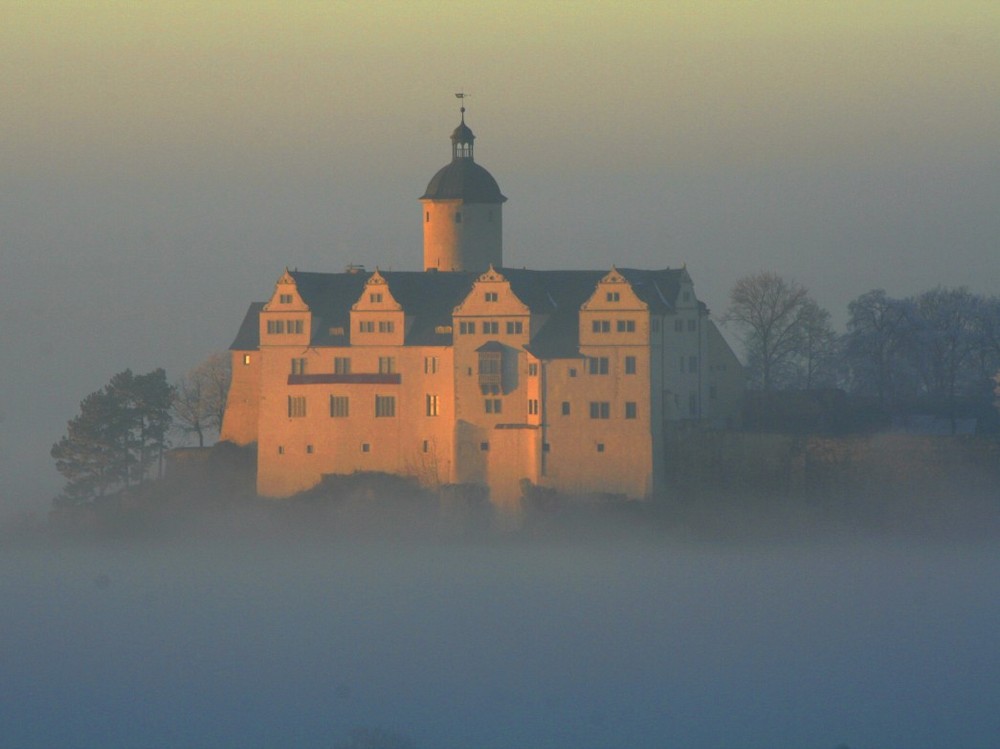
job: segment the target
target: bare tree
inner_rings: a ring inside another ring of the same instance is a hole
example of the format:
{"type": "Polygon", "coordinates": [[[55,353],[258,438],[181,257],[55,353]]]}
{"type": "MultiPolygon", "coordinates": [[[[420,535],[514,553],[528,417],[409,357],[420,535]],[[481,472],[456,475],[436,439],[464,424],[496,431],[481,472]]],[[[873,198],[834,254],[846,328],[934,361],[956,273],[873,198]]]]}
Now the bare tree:
{"type": "Polygon", "coordinates": [[[801,349],[797,358],[798,380],[799,386],[806,389],[831,386],[835,383],[840,351],[840,340],[830,324],[831,315],[827,310],[822,308],[812,299],[806,299],[800,316],[801,328],[801,349]]]}
{"type": "Polygon", "coordinates": [[[221,428],[231,376],[231,366],[229,354],[220,352],[211,355],[181,379],[176,386],[176,393],[173,403],[173,411],[177,422],[186,433],[197,435],[199,447],[203,447],[206,433],[215,432],[221,428]]]}
{"type": "Polygon", "coordinates": [[[730,292],[730,305],[722,320],[727,323],[734,323],[746,350],[748,368],[754,381],[765,391],[791,383],[794,377],[797,360],[802,354],[806,339],[805,320],[811,304],[816,309],[805,288],[798,283],[789,282],[772,272],[763,272],[740,278],[730,292]]]}
{"type": "Polygon", "coordinates": [[[851,374],[852,388],[855,392],[874,394],[881,406],[890,406],[902,395],[907,381],[911,379],[909,363],[906,356],[914,320],[913,305],[911,301],[890,298],[883,289],[876,289],[861,295],[850,303],[844,352],[851,374]]]}

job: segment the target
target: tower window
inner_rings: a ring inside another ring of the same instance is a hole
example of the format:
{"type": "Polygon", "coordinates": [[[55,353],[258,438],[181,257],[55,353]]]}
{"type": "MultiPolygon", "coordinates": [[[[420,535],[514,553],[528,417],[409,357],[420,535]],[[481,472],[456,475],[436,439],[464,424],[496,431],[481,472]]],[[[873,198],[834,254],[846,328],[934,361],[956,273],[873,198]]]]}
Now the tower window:
{"type": "Polygon", "coordinates": [[[620,292],[615,291],[613,292],[607,292],[606,297],[607,302],[616,302],[620,301],[620,292]]]}
{"type": "Polygon", "coordinates": [[[598,375],[605,375],[609,373],[609,357],[592,357],[588,359],[589,374],[598,375]]]}
{"type": "Polygon", "coordinates": [[[425,214],[425,222],[429,223],[430,221],[430,214],[431,213],[427,212],[425,214]]]}
{"type": "Polygon", "coordinates": [[[636,402],[625,402],[625,419],[637,419],[637,406],[636,402]]]}
{"type": "Polygon", "coordinates": [[[293,298],[291,294],[280,294],[279,297],[279,302],[282,304],[289,304],[292,302],[293,298]]]}
{"type": "Polygon", "coordinates": [[[249,354],[244,354],[243,359],[243,364],[248,366],[251,362],[251,355],[249,354]]]}
{"type": "Polygon", "coordinates": [[[381,293],[372,293],[368,296],[371,303],[380,303],[383,301],[383,297],[381,293]]]}
{"type": "Polygon", "coordinates": [[[485,292],[485,302],[498,302],[498,292],[485,292]]]}
{"type": "Polygon", "coordinates": [[[625,374],[636,374],[636,356],[626,356],[624,361],[625,367],[625,374]]]}

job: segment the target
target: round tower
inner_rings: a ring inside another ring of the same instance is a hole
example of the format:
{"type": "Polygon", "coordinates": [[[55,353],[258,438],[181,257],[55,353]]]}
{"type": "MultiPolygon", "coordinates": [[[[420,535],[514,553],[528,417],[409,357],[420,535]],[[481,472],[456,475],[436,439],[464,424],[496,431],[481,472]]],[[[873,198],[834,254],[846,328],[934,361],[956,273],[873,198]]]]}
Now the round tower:
{"type": "Polygon", "coordinates": [[[423,205],[424,243],[424,270],[455,271],[485,271],[491,266],[502,267],[502,204],[508,199],[501,193],[496,181],[488,171],[474,161],[474,134],[464,121],[465,106],[462,106],[460,125],[452,132],[452,161],[434,175],[420,199],[423,205]]]}

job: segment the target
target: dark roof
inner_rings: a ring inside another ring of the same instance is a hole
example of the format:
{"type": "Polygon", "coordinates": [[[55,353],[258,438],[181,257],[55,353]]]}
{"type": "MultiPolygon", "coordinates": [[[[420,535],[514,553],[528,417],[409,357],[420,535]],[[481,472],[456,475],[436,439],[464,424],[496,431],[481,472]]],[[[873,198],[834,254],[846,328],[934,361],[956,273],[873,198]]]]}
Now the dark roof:
{"type": "Polygon", "coordinates": [[[451,136],[452,143],[470,143],[474,141],[475,137],[471,129],[464,123],[464,116],[459,126],[455,128],[451,136]]]}
{"type": "Polygon", "coordinates": [[[452,162],[439,170],[428,183],[425,193],[419,199],[424,200],[462,199],[467,203],[503,203],[508,199],[502,194],[496,181],[488,171],[470,158],[455,158],[452,162]]]}
{"type": "MultiPolygon", "coordinates": [[[[512,290],[529,308],[533,314],[544,317],[543,325],[526,348],[533,354],[543,359],[579,357],[578,311],[593,293],[597,284],[609,272],[605,270],[535,270],[502,268],[497,270],[510,282],[512,290]]],[[[451,330],[453,311],[465,298],[480,274],[475,272],[379,271],[388,284],[389,291],[405,310],[409,322],[404,345],[450,345],[454,339],[451,330]]],[[[311,345],[345,345],[350,336],[332,336],[330,328],[340,328],[349,334],[350,308],[360,298],[370,272],[318,273],[290,271],[300,294],[314,315],[311,345]]],[[[667,314],[673,311],[685,270],[658,270],[618,269],[643,301],[656,313],[667,314]]],[[[255,350],[259,345],[258,316],[264,304],[255,302],[250,307],[231,350],[255,350]]]]}
{"type": "Polygon", "coordinates": [[[260,344],[259,315],[264,306],[264,302],[255,302],[250,304],[249,308],[242,322],[236,337],[229,350],[246,351],[253,351],[258,349],[260,344]]]}

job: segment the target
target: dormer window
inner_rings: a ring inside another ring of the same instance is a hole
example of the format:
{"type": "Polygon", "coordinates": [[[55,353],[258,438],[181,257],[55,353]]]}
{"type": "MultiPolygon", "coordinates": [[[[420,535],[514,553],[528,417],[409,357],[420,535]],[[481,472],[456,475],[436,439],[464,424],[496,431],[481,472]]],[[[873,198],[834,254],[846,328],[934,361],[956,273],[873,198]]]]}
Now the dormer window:
{"type": "Polygon", "coordinates": [[[607,302],[616,302],[620,301],[620,292],[615,291],[613,292],[607,292],[606,297],[607,302]]]}
{"type": "Polygon", "coordinates": [[[370,303],[381,303],[383,300],[383,295],[380,293],[371,293],[369,296],[370,303]]]}
{"type": "Polygon", "coordinates": [[[485,302],[498,302],[498,292],[485,292],[485,302]]]}
{"type": "Polygon", "coordinates": [[[288,304],[292,303],[293,299],[293,294],[279,294],[279,303],[284,304],[288,304]]]}

